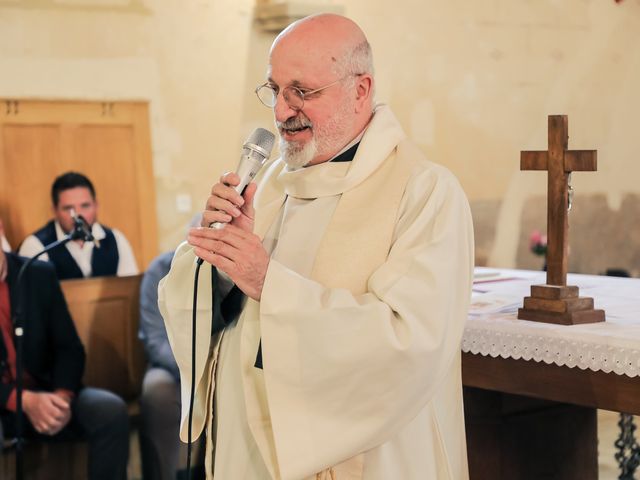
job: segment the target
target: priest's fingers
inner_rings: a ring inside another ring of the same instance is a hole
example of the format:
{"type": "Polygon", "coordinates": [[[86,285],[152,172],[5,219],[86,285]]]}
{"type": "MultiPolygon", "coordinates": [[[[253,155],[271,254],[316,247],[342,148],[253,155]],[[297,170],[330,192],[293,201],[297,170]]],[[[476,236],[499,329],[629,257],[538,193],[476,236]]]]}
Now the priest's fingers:
{"type": "Polygon", "coordinates": [[[247,295],[256,300],[260,299],[265,277],[269,262],[269,256],[257,236],[250,234],[232,226],[229,226],[222,230],[209,232],[195,231],[190,232],[188,239],[189,243],[194,246],[194,252],[201,258],[226,273],[237,286],[247,295]]]}
{"type": "Polygon", "coordinates": [[[219,240],[234,244],[241,241],[251,239],[258,242],[260,241],[256,235],[232,224],[223,226],[225,227],[221,229],[215,229],[199,227],[189,229],[188,236],[195,238],[202,238],[214,240],[219,240]]]}
{"type": "Polygon", "coordinates": [[[254,256],[259,255],[259,250],[264,250],[261,244],[243,240],[239,237],[234,235],[226,235],[225,240],[219,240],[202,236],[198,236],[188,235],[188,243],[194,247],[194,253],[204,260],[217,267],[224,267],[225,274],[230,267],[226,265],[220,265],[213,260],[219,256],[232,262],[232,265],[240,269],[246,268],[245,265],[250,265],[254,256]],[[229,237],[233,239],[233,243],[228,242],[229,237]],[[201,255],[202,252],[206,252],[206,255],[201,255]]]}
{"type": "MultiPolygon", "coordinates": [[[[195,236],[190,234],[187,238],[189,244],[193,246],[194,248],[203,250],[229,259],[233,261],[240,256],[238,249],[234,246],[221,240],[217,240],[212,238],[208,238],[204,236],[195,236]]],[[[199,256],[198,250],[194,252],[199,256]]],[[[204,261],[208,258],[201,257],[204,261]]]]}
{"type": "MultiPolygon", "coordinates": [[[[234,194],[238,197],[233,199],[228,199],[215,195],[211,195],[207,200],[204,213],[221,211],[234,218],[240,216],[242,212],[241,213],[240,207],[244,202],[241,196],[237,195],[234,190],[234,194]],[[243,201],[237,204],[238,198],[243,201]]],[[[223,188],[229,188],[228,186],[223,188]]]]}
{"type": "Polygon", "coordinates": [[[240,180],[239,176],[231,171],[222,175],[219,182],[213,185],[211,192],[211,196],[219,197],[227,200],[238,206],[244,205],[244,200],[240,194],[236,191],[235,187],[239,184],[240,180]]]}
{"type": "Polygon", "coordinates": [[[243,252],[250,256],[257,250],[263,249],[260,239],[255,235],[231,224],[228,224],[222,229],[195,228],[190,230],[188,235],[187,240],[190,245],[200,247],[220,254],[223,250],[223,244],[233,247],[239,251],[234,255],[234,250],[225,249],[225,256],[234,260],[239,252],[243,252]]]}
{"type": "MultiPolygon", "coordinates": [[[[249,297],[257,301],[260,300],[265,277],[270,259],[266,252],[262,255],[251,258],[249,262],[244,262],[234,261],[230,259],[199,247],[195,247],[194,251],[198,256],[220,270],[227,274],[238,288],[249,297]]],[[[244,256],[243,260],[249,258],[244,256]]]]}
{"type": "Polygon", "coordinates": [[[237,174],[231,172],[227,172],[220,177],[220,181],[213,185],[205,206],[205,210],[201,224],[203,226],[208,226],[212,223],[217,222],[228,222],[241,215],[240,207],[244,204],[244,198],[233,188],[239,184],[240,179],[237,174]]]}
{"type": "Polygon", "coordinates": [[[209,263],[215,267],[220,269],[224,271],[228,270],[230,266],[233,262],[229,259],[215,252],[199,246],[194,246],[194,253],[200,258],[209,263]]]}
{"type": "Polygon", "coordinates": [[[213,223],[219,222],[222,223],[228,223],[232,221],[233,217],[221,210],[205,210],[202,214],[202,218],[201,223],[202,227],[208,228],[213,223]]]}

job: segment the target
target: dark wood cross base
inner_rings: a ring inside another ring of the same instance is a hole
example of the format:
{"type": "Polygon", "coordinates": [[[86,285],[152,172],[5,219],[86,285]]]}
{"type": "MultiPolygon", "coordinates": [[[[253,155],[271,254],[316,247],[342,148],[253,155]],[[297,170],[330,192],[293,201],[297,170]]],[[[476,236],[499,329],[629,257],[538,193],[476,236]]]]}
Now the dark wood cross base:
{"type": "Polygon", "coordinates": [[[593,308],[594,304],[592,297],[579,297],[579,290],[577,286],[533,285],[531,289],[531,296],[525,297],[523,307],[518,309],[518,318],[527,320],[566,325],[570,325],[601,322],[606,320],[604,310],[597,310],[593,308]]]}

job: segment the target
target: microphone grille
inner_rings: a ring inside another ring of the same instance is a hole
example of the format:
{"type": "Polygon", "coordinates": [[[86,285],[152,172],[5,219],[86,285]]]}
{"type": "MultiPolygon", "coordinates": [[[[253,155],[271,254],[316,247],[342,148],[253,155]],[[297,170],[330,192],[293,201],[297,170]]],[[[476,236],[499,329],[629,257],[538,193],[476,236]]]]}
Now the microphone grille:
{"type": "Polygon", "coordinates": [[[267,157],[269,156],[274,145],[275,139],[275,135],[271,132],[263,128],[256,128],[249,137],[245,143],[250,144],[256,145],[267,152],[267,157]]]}

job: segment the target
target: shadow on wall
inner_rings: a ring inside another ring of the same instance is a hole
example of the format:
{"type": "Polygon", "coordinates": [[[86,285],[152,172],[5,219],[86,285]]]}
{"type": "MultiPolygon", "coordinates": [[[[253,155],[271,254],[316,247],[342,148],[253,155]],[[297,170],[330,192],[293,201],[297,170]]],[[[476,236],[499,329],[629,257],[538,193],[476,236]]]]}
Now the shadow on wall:
{"type": "MultiPolygon", "coordinates": [[[[574,200],[574,204],[569,216],[569,273],[603,274],[609,269],[624,269],[634,277],[640,277],[640,201],[640,195],[630,194],[625,196],[618,210],[610,210],[604,194],[577,195],[574,200]]],[[[542,268],[543,260],[529,251],[529,236],[533,230],[546,231],[546,196],[532,196],[526,200],[521,218],[520,235],[516,257],[516,268],[537,270],[542,268]]]]}
{"type": "Polygon", "coordinates": [[[470,205],[473,219],[475,243],[475,266],[487,266],[488,258],[493,247],[496,233],[496,227],[498,216],[502,201],[499,199],[481,200],[470,202],[470,205]]]}

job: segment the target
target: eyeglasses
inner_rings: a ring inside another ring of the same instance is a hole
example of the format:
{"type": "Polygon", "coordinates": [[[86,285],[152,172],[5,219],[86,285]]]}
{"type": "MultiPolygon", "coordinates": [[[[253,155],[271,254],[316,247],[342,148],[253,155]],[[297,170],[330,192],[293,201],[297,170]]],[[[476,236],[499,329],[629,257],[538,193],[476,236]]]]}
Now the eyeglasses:
{"type": "MultiPolygon", "coordinates": [[[[319,92],[339,83],[343,80],[353,75],[357,76],[359,74],[349,74],[325,86],[312,90],[304,90],[294,86],[287,86],[282,91],[283,98],[289,107],[294,110],[299,111],[303,109],[306,97],[319,92]]],[[[255,92],[260,102],[269,108],[274,108],[276,104],[279,91],[279,87],[274,85],[269,82],[266,82],[256,87],[255,92]]]]}

